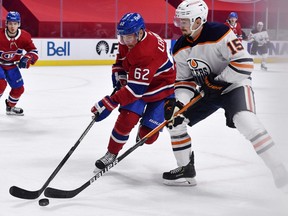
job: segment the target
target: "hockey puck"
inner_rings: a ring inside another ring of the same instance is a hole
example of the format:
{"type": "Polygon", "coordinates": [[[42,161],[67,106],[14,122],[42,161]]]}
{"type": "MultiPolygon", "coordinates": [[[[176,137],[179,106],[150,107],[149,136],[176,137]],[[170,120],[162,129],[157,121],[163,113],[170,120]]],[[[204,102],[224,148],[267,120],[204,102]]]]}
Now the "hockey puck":
{"type": "Polygon", "coordinates": [[[45,206],[49,205],[49,199],[45,198],[39,200],[39,205],[41,206],[45,206]]]}

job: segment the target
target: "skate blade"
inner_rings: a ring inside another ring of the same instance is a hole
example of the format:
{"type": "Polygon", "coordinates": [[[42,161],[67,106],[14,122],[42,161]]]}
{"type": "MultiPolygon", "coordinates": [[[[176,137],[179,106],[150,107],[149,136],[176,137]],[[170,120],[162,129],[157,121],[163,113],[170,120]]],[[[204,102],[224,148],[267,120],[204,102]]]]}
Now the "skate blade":
{"type": "Polygon", "coordinates": [[[6,112],[6,115],[17,116],[24,116],[24,113],[16,114],[18,113],[10,112],[6,112]]]}
{"type": "Polygon", "coordinates": [[[196,186],[197,184],[197,183],[195,178],[181,178],[179,179],[173,180],[169,180],[165,179],[163,180],[163,184],[170,186],[196,186]]]}

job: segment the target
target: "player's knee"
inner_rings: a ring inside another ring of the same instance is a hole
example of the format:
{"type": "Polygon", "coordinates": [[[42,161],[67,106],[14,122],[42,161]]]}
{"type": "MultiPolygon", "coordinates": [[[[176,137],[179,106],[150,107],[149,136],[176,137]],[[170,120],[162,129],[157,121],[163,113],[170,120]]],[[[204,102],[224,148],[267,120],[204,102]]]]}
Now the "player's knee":
{"type": "Polygon", "coordinates": [[[255,113],[247,111],[242,111],[234,115],[233,120],[234,123],[239,132],[247,139],[250,140],[252,136],[253,137],[260,132],[265,130],[264,126],[262,124],[257,117],[255,113]]]}
{"type": "Polygon", "coordinates": [[[0,94],[2,94],[5,90],[7,85],[7,81],[4,79],[0,79],[0,94]]]}
{"type": "Polygon", "coordinates": [[[20,86],[22,87],[16,88],[11,89],[10,96],[14,98],[19,98],[24,92],[24,86],[20,86]]]}
{"type": "MultiPolygon", "coordinates": [[[[140,138],[141,139],[150,132],[153,130],[143,125],[141,125],[138,132],[138,135],[140,138]]],[[[157,139],[159,135],[159,132],[156,133],[147,139],[145,143],[147,144],[151,144],[155,142],[157,139]]]]}
{"type": "Polygon", "coordinates": [[[115,125],[114,129],[119,133],[123,135],[125,134],[129,134],[134,127],[138,122],[140,117],[139,115],[133,112],[123,109],[121,109],[120,113],[115,124],[115,125]]]}

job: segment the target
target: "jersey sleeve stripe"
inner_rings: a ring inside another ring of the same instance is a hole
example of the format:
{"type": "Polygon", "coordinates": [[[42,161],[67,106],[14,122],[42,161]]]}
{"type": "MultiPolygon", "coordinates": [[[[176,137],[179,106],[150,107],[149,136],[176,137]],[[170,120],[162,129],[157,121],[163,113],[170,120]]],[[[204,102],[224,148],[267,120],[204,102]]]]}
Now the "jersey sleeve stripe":
{"type": "Polygon", "coordinates": [[[173,68],[173,65],[171,61],[169,60],[171,59],[167,59],[167,61],[162,65],[160,67],[156,72],[156,73],[169,70],[172,66],[173,68]]]}
{"type": "Polygon", "coordinates": [[[141,82],[133,80],[128,80],[128,84],[137,85],[148,86],[149,84],[150,83],[141,82]]]}
{"type": "Polygon", "coordinates": [[[126,88],[135,98],[139,98],[143,95],[141,94],[137,94],[127,85],[126,84],[126,88]]]}
{"type": "Polygon", "coordinates": [[[162,88],[157,88],[156,90],[147,92],[144,94],[142,95],[145,96],[149,96],[157,94],[168,89],[174,88],[174,84],[170,84],[170,85],[163,86],[162,88]]]}
{"type": "Polygon", "coordinates": [[[253,64],[242,64],[234,62],[230,62],[230,64],[238,68],[249,68],[253,69],[254,68],[253,64]]]}
{"type": "Polygon", "coordinates": [[[195,90],[197,86],[195,82],[191,81],[176,81],[174,85],[176,90],[176,88],[186,88],[191,90],[195,90]]]}
{"type": "Polygon", "coordinates": [[[247,75],[249,75],[250,76],[252,72],[253,71],[242,70],[238,69],[230,64],[229,65],[228,64],[229,68],[236,72],[240,74],[247,75]]]}
{"type": "Polygon", "coordinates": [[[253,63],[253,59],[251,58],[243,58],[239,59],[233,60],[233,62],[239,62],[237,63],[247,62],[251,62],[252,65],[253,63]]]}

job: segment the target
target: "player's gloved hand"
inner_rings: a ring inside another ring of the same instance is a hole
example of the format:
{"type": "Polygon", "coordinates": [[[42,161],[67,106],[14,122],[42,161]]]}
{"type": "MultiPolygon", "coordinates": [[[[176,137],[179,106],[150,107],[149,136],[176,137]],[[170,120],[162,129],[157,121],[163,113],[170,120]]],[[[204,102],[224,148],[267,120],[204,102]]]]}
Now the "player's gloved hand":
{"type": "Polygon", "coordinates": [[[168,122],[166,126],[170,129],[171,129],[174,127],[175,127],[183,122],[185,117],[181,114],[176,117],[173,115],[185,106],[179,101],[174,98],[170,98],[168,99],[167,99],[164,105],[164,114],[165,120],[169,121],[168,122]]]}
{"type": "Polygon", "coordinates": [[[215,78],[218,75],[212,74],[210,73],[209,75],[205,77],[204,82],[201,87],[200,89],[204,91],[205,96],[211,97],[215,97],[220,96],[224,89],[225,89],[231,84],[229,83],[220,81],[216,81],[215,78]]]}
{"type": "Polygon", "coordinates": [[[123,67],[121,66],[123,65],[117,64],[113,64],[112,69],[112,76],[113,88],[116,88],[118,91],[123,85],[124,87],[127,83],[127,74],[123,67]]]}
{"type": "Polygon", "coordinates": [[[29,68],[31,63],[32,57],[28,55],[24,55],[20,60],[18,65],[20,69],[21,68],[29,68]]]}
{"type": "Polygon", "coordinates": [[[110,96],[105,96],[103,99],[98,102],[91,108],[91,112],[97,115],[96,119],[96,123],[97,122],[101,121],[110,115],[114,108],[115,109],[118,105],[118,103],[117,103],[110,98],[110,96]]]}

